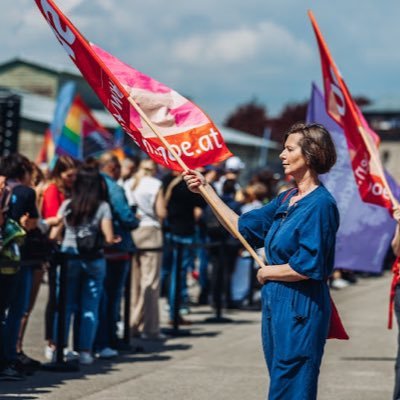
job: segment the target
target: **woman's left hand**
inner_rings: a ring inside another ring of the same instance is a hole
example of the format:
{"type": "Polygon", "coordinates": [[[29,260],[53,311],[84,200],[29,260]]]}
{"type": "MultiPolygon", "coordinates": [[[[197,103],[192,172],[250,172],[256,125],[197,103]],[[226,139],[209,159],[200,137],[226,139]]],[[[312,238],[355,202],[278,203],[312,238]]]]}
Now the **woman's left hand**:
{"type": "Polygon", "coordinates": [[[267,270],[266,265],[265,267],[259,268],[257,274],[257,279],[260,284],[263,285],[267,282],[268,278],[267,277],[267,270]]]}

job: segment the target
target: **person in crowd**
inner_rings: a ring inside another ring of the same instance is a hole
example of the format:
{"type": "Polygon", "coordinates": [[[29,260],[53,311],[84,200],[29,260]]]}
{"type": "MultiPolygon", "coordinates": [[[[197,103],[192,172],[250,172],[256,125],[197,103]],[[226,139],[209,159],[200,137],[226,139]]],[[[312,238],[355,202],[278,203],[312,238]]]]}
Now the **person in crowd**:
{"type": "Polygon", "coordinates": [[[303,399],[312,400],[317,398],[317,384],[324,347],[330,326],[331,304],[327,280],[333,269],[335,243],[339,222],[339,213],[334,199],[318,179],[318,175],[329,171],[336,161],[335,147],[328,131],[320,124],[298,124],[292,126],[285,135],[284,148],[280,155],[285,174],[293,176],[298,187],[283,193],[262,208],[251,211],[239,217],[222,202],[200,174],[190,171],[183,175],[191,191],[198,193],[201,184],[208,193],[218,208],[241,233],[251,246],[265,249],[266,265],[258,270],[257,278],[262,286],[262,338],[264,354],[270,375],[269,400],[296,399],[300,392],[303,399]]]}
{"type": "MultiPolygon", "coordinates": [[[[189,298],[187,286],[187,272],[192,269],[194,264],[194,249],[190,246],[194,243],[195,237],[195,227],[196,223],[195,214],[195,209],[199,207],[203,208],[206,204],[200,197],[195,195],[189,191],[179,172],[172,171],[163,178],[163,190],[167,213],[166,223],[163,228],[168,230],[168,235],[167,244],[164,248],[162,267],[162,287],[169,278],[169,306],[170,324],[173,323],[175,316],[174,303],[175,305],[175,295],[180,296],[181,312],[187,313],[189,310],[189,298]],[[182,244],[182,259],[180,279],[180,284],[181,288],[180,293],[176,293],[177,263],[177,244],[182,244]]],[[[191,323],[181,317],[177,316],[181,325],[191,323]]]]}
{"type": "Polygon", "coordinates": [[[249,182],[250,186],[257,183],[260,183],[264,185],[266,189],[266,194],[263,200],[264,205],[274,198],[277,194],[277,185],[279,181],[280,177],[280,173],[274,173],[271,169],[267,168],[263,168],[256,172],[251,178],[249,182]]]}
{"type": "Polygon", "coordinates": [[[113,227],[115,234],[121,237],[121,241],[106,249],[106,260],[107,264],[106,275],[104,282],[104,288],[100,308],[100,320],[95,342],[95,348],[97,356],[101,358],[110,358],[118,355],[118,350],[125,350],[125,344],[118,340],[118,323],[120,320],[120,312],[122,296],[124,290],[131,266],[132,255],[135,251],[135,247],[130,232],[138,227],[139,222],[130,208],[123,189],[117,182],[120,177],[121,171],[121,166],[117,157],[110,152],[106,152],[98,160],[100,169],[105,181],[107,187],[112,214],[113,227]]]}
{"type": "Polygon", "coordinates": [[[5,325],[7,316],[14,298],[18,279],[18,274],[19,266],[15,264],[11,266],[8,264],[3,256],[3,249],[6,240],[5,233],[5,229],[7,218],[8,205],[11,195],[11,189],[6,184],[6,169],[4,166],[4,158],[0,159],[0,230],[1,234],[0,281],[0,381],[17,381],[24,380],[25,376],[19,371],[14,363],[10,363],[7,358],[6,349],[5,325]]]}
{"type": "MultiPolygon", "coordinates": [[[[209,296],[211,292],[211,282],[209,276],[209,249],[205,246],[209,243],[210,239],[207,232],[207,227],[204,218],[204,210],[206,209],[197,208],[199,215],[195,217],[198,221],[196,228],[196,242],[198,246],[197,250],[198,266],[198,282],[200,286],[200,292],[197,301],[198,305],[209,305],[209,296]]],[[[205,178],[211,185],[219,179],[219,171],[217,167],[213,165],[210,165],[198,170],[203,173],[205,178]]]]}
{"type": "MultiPolygon", "coordinates": [[[[30,295],[32,286],[33,270],[33,265],[30,261],[29,255],[25,250],[25,246],[20,246],[21,260],[21,265],[16,275],[17,282],[16,283],[14,296],[10,305],[4,327],[4,337],[6,358],[10,365],[14,365],[18,369],[23,372],[30,373],[35,369],[40,366],[40,363],[26,356],[22,351],[18,352],[17,345],[21,326],[21,322],[28,308],[30,295]]],[[[4,172],[7,178],[7,185],[11,191],[11,195],[8,206],[7,217],[18,222],[25,229],[26,233],[25,242],[36,228],[39,215],[36,206],[36,195],[34,190],[30,186],[33,169],[30,160],[18,153],[15,153],[4,158],[4,172]]]]}
{"type": "Polygon", "coordinates": [[[232,156],[226,160],[225,165],[225,173],[220,176],[218,180],[214,183],[214,187],[217,194],[222,195],[222,188],[225,180],[229,179],[236,181],[235,188],[237,192],[241,187],[238,181],[241,171],[245,168],[245,164],[240,158],[236,156],[232,156]]]}
{"type": "MultiPolygon", "coordinates": [[[[234,271],[236,260],[239,254],[240,242],[227,232],[219,222],[213,213],[211,207],[207,206],[204,210],[204,215],[203,215],[208,237],[210,238],[210,246],[209,253],[212,264],[211,283],[213,304],[216,305],[219,298],[222,297],[224,301],[224,306],[229,309],[236,308],[232,296],[232,275],[234,271]]],[[[242,204],[235,199],[236,195],[236,179],[226,179],[223,184],[221,200],[232,210],[240,216],[242,204]]]]}
{"type": "Polygon", "coordinates": [[[140,161],[138,157],[128,156],[126,156],[121,162],[121,170],[120,177],[118,181],[120,185],[124,186],[124,183],[133,177],[133,176],[136,172],[138,168],[140,161]]]}
{"type": "Polygon", "coordinates": [[[139,250],[133,258],[131,281],[132,294],[131,307],[131,336],[138,336],[144,339],[161,339],[165,337],[160,333],[159,318],[159,306],[161,250],[163,244],[161,224],[166,215],[165,205],[161,186],[162,182],[155,177],[157,170],[156,164],[151,159],[141,160],[138,171],[130,182],[130,188],[126,186],[127,198],[132,200],[130,205],[136,207],[136,214],[140,222],[139,227],[132,232],[134,242],[139,250]],[[143,251],[139,249],[155,249],[155,251],[143,251]]]}
{"type": "Polygon", "coordinates": [[[254,183],[249,185],[243,189],[239,192],[241,196],[237,200],[243,203],[241,211],[245,213],[257,208],[260,208],[264,203],[267,198],[267,194],[268,192],[267,188],[264,184],[259,182],[254,183]]]}
{"type": "MultiPolygon", "coordinates": [[[[58,157],[52,170],[49,177],[49,181],[44,191],[41,201],[41,215],[42,219],[47,220],[57,217],[58,211],[63,201],[69,197],[76,177],[77,163],[72,157],[65,155],[58,157]]],[[[55,311],[57,302],[56,281],[57,267],[51,262],[48,271],[48,283],[49,287],[48,296],[45,313],[45,339],[47,343],[44,351],[46,360],[52,360],[54,354],[55,346],[52,341],[54,337],[54,331],[53,333],[55,311]]]]}
{"type": "MultiPolygon", "coordinates": [[[[23,342],[30,315],[34,307],[48,262],[51,253],[52,245],[47,236],[51,226],[56,226],[61,220],[57,217],[51,217],[46,220],[41,219],[39,211],[39,217],[36,228],[31,231],[27,236],[23,248],[24,258],[28,259],[32,261],[32,281],[28,305],[20,324],[20,331],[18,336],[17,349],[18,359],[25,369],[34,370],[40,367],[40,362],[34,360],[26,355],[23,350],[23,342]]],[[[32,162],[32,172],[30,186],[36,191],[36,209],[41,211],[43,198],[43,193],[46,187],[46,181],[43,173],[37,165],[32,162]]]]}
{"type": "Polygon", "coordinates": [[[58,211],[58,215],[63,218],[63,223],[51,230],[51,238],[61,238],[61,252],[72,256],[67,262],[67,279],[65,343],[59,344],[66,348],[71,316],[73,315],[79,322],[77,345],[79,352],[79,363],[84,364],[91,364],[94,360],[92,352],[98,323],[99,306],[103,288],[103,283],[106,273],[106,264],[104,256],[103,244],[108,245],[113,244],[115,240],[113,231],[111,210],[108,201],[107,191],[102,177],[97,169],[90,166],[82,165],[78,170],[72,189],[71,198],[64,201],[58,211]],[[89,234],[105,240],[95,240],[93,247],[83,252],[80,246],[80,238],[89,234]],[[61,233],[62,229],[66,229],[63,236],[61,233]]]}
{"type": "Polygon", "coordinates": [[[397,321],[398,329],[398,341],[397,354],[395,366],[395,385],[394,389],[393,400],[400,400],[400,284],[399,286],[400,280],[400,207],[398,206],[393,209],[393,216],[397,223],[395,234],[392,241],[392,249],[395,256],[397,257],[394,264],[393,269],[394,274],[395,274],[393,282],[394,288],[394,308],[397,321]]]}

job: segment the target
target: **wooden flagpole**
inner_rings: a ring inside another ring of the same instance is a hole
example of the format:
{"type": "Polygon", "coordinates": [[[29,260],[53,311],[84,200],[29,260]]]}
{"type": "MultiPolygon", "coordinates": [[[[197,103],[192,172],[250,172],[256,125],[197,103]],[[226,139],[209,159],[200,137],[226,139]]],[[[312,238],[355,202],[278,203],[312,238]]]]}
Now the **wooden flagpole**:
{"type": "MultiPolygon", "coordinates": [[[[266,266],[259,256],[246,240],[241,234],[237,228],[218,208],[215,202],[209,195],[203,186],[200,186],[199,189],[202,196],[205,200],[212,208],[217,214],[219,218],[223,220],[225,224],[234,235],[241,243],[250,254],[259,266],[260,267],[266,266]]],[[[187,166],[176,152],[170,145],[168,141],[165,139],[136,102],[130,95],[128,98],[129,102],[138,113],[148,126],[160,140],[176,160],[179,165],[186,172],[190,170],[187,166]]]]}

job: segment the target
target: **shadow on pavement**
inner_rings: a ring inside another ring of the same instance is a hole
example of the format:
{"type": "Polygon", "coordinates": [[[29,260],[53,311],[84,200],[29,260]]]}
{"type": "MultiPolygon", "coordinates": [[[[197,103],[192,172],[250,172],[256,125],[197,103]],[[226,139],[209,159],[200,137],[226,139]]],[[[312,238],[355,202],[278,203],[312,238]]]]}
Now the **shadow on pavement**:
{"type": "Polygon", "coordinates": [[[118,369],[119,366],[126,363],[139,362],[159,362],[171,360],[171,356],[141,353],[122,353],[117,359],[109,360],[97,360],[91,365],[81,366],[80,370],[76,372],[72,372],[64,373],[39,370],[33,376],[28,376],[25,381],[11,382],[1,382],[0,391],[0,399],[18,399],[27,400],[40,399],[42,394],[51,392],[61,386],[64,382],[72,380],[79,380],[91,375],[104,375],[109,374],[118,369]]]}

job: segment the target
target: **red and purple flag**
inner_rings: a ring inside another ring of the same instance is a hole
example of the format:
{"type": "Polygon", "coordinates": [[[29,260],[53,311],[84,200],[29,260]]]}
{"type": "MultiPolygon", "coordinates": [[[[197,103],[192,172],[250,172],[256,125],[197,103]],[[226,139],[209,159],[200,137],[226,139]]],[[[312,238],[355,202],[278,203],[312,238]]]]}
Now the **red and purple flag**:
{"type": "MultiPolygon", "coordinates": [[[[313,84],[311,97],[307,111],[307,122],[323,124],[331,134],[337,151],[337,162],[328,174],[320,175],[320,179],[336,200],[340,215],[340,226],[337,234],[335,254],[335,264],[336,268],[375,273],[381,272],[384,259],[394,233],[396,223],[385,209],[379,206],[362,201],[358,189],[352,169],[351,162],[343,129],[326,112],[324,94],[313,84]]],[[[387,176],[390,186],[396,198],[400,198],[400,188],[388,174],[387,176]]]]}
{"type": "Polygon", "coordinates": [[[325,103],[327,112],[333,120],[343,128],[346,138],[353,171],[360,195],[363,201],[384,207],[391,211],[395,201],[385,177],[379,156],[378,147],[378,141],[376,135],[372,134],[368,126],[362,116],[338,70],[320,31],[316,21],[311,11],[308,11],[317,40],[320,53],[323,77],[325,96],[325,103]]]}

